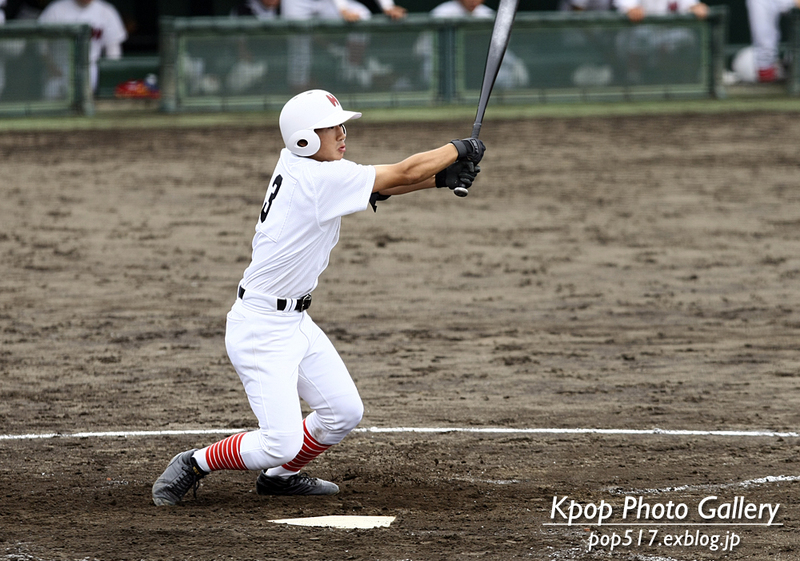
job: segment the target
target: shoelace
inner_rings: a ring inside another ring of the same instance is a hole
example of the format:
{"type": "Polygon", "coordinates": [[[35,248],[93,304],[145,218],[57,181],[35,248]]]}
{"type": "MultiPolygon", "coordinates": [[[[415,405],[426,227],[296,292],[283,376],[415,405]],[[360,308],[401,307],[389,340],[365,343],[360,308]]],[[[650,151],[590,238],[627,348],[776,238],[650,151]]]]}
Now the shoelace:
{"type": "Polygon", "coordinates": [[[193,496],[196,500],[197,495],[196,492],[200,485],[200,477],[196,475],[193,468],[190,463],[189,470],[184,470],[176,482],[176,486],[179,490],[183,490],[182,497],[189,489],[191,487],[193,491],[193,496]]]}

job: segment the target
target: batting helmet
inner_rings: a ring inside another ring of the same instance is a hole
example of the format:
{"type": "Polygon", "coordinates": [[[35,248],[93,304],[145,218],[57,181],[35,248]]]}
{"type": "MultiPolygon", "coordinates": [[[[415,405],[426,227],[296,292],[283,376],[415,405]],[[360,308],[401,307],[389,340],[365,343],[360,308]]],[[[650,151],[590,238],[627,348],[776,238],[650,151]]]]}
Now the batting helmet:
{"type": "Polygon", "coordinates": [[[287,149],[299,156],[313,156],[319,150],[321,142],[319,137],[314,130],[340,125],[350,119],[362,117],[360,112],[344,111],[337,98],[329,92],[322,90],[310,90],[295,96],[284,105],[280,115],[279,121],[282,137],[287,149]]]}

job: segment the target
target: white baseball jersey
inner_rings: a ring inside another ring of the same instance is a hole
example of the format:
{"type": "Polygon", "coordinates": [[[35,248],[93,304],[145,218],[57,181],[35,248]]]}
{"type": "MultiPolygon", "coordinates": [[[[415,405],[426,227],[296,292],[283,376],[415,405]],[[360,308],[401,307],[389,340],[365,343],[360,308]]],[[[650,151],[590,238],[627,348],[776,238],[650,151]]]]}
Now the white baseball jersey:
{"type": "Polygon", "coordinates": [[[559,10],[564,11],[570,11],[574,10],[579,11],[608,11],[613,10],[614,6],[613,0],[560,0],[559,5],[559,10]]]}
{"type": "Polygon", "coordinates": [[[38,20],[43,23],[86,23],[92,27],[92,37],[90,49],[90,61],[93,63],[100,59],[103,49],[110,58],[119,58],[121,54],[120,46],[127,38],[127,33],[119,14],[113,6],[103,0],[93,0],[85,7],[80,5],[74,0],[57,0],[45,8],[38,20]]]}
{"type": "Polygon", "coordinates": [[[329,19],[343,19],[340,12],[344,9],[358,13],[360,19],[365,20],[371,18],[371,13],[367,7],[356,0],[283,0],[281,8],[283,16],[289,19],[310,19],[314,18],[329,19]]]}
{"type": "Polygon", "coordinates": [[[482,4],[478,5],[471,13],[457,0],[451,0],[439,5],[431,11],[431,16],[439,18],[454,18],[463,17],[490,18],[494,17],[494,10],[482,4]]]}
{"type": "Polygon", "coordinates": [[[667,15],[673,13],[679,13],[684,14],[689,12],[691,7],[699,3],[697,0],[615,0],[615,4],[620,12],[625,13],[636,7],[642,7],[646,15],[650,16],[659,15],[667,15]]]}
{"type": "Polygon", "coordinates": [[[375,179],[375,167],[364,166],[345,160],[322,162],[296,155],[283,148],[271,180],[260,215],[253,241],[252,261],[244,273],[241,286],[249,291],[281,298],[297,298],[309,293],[317,286],[318,278],[328,265],[330,253],[338,241],[341,217],[367,208],[375,179]]]}
{"type": "Polygon", "coordinates": [[[243,4],[231,10],[231,15],[235,16],[250,15],[254,16],[260,20],[270,20],[278,18],[278,11],[277,7],[267,7],[259,0],[247,0],[243,4]]]}

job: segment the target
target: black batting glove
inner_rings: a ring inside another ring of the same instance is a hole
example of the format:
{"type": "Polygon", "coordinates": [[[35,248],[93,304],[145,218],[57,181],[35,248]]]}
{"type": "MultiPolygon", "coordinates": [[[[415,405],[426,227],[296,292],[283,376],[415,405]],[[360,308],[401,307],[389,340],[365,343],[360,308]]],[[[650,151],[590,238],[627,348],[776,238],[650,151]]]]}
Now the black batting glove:
{"type": "Polygon", "coordinates": [[[480,170],[479,166],[471,161],[467,160],[457,161],[435,175],[436,188],[447,187],[452,190],[458,187],[470,188],[480,170]]]}
{"type": "Polygon", "coordinates": [[[484,155],[486,148],[483,142],[476,138],[455,139],[450,142],[458,149],[458,159],[461,160],[467,159],[475,163],[479,163],[484,155]]]}

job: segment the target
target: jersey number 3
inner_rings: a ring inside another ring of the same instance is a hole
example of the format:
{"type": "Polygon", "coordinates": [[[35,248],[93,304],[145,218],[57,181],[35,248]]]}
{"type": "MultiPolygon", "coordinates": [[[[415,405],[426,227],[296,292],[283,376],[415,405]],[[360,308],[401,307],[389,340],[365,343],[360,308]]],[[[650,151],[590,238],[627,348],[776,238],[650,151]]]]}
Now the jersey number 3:
{"type": "Polygon", "coordinates": [[[260,214],[260,222],[263,223],[267,217],[273,202],[277,195],[280,189],[282,182],[282,176],[278,174],[275,178],[269,191],[269,195],[263,205],[260,214]]]}

